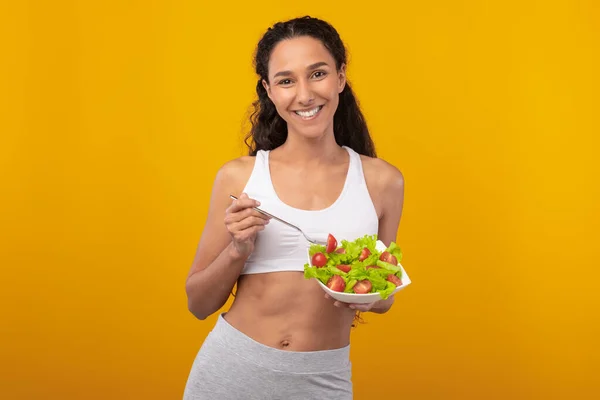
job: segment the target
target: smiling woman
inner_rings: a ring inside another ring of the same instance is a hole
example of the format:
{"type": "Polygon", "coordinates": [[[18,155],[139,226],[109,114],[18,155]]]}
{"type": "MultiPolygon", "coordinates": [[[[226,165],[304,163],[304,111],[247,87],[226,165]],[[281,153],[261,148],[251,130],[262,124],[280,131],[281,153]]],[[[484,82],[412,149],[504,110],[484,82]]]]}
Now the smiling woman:
{"type": "Polygon", "coordinates": [[[339,94],[343,91],[345,84],[345,64],[338,69],[333,58],[320,41],[310,37],[300,37],[293,40],[285,41],[276,46],[272,53],[269,65],[269,71],[276,71],[272,77],[261,82],[267,91],[269,98],[274,104],[278,113],[287,122],[288,133],[293,130],[293,135],[303,134],[309,137],[316,136],[328,130],[333,131],[333,127],[326,125],[332,121],[339,102],[339,94]],[[313,60],[316,59],[325,59],[305,67],[303,60],[313,60]]]}
{"type": "Polygon", "coordinates": [[[256,88],[258,99],[254,104],[255,110],[251,118],[252,128],[246,141],[250,148],[250,155],[254,156],[259,149],[268,150],[275,149],[286,141],[289,130],[307,135],[317,135],[329,130],[339,145],[347,145],[358,153],[372,157],[376,156],[375,147],[372,141],[365,121],[346,76],[347,55],[345,47],[337,31],[327,23],[317,26],[316,19],[298,19],[282,24],[277,24],[260,40],[255,57],[255,69],[259,77],[256,88]],[[315,121],[308,125],[299,121],[315,121]],[[252,137],[252,143],[247,142],[252,137]]]}
{"type": "Polygon", "coordinates": [[[365,235],[376,235],[386,244],[395,241],[403,205],[403,176],[395,167],[375,157],[375,150],[367,126],[346,78],[346,55],[344,46],[335,28],[322,20],[306,17],[275,24],[259,42],[255,60],[258,98],[251,120],[249,155],[229,162],[222,167],[215,180],[208,217],[186,285],[189,309],[198,319],[205,319],[223,306],[237,282],[237,293],[230,310],[219,316],[217,323],[203,344],[192,366],[185,390],[185,399],[353,399],[349,353],[350,332],[357,310],[384,313],[392,307],[393,297],[370,304],[344,304],[325,296],[317,282],[303,278],[308,243],[297,231],[254,210],[258,206],[318,237],[330,233],[341,240],[352,240],[365,235]],[[232,193],[238,198],[229,203],[232,193]]]}

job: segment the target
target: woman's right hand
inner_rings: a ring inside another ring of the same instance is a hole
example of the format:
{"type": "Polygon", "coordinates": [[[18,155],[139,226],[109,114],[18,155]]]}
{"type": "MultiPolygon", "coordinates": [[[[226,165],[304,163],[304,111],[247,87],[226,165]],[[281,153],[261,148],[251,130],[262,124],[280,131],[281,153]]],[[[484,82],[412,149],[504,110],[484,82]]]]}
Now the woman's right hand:
{"type": "Polygon", "coordinates": [[[263,215],[252,208],[259,206],[259,202],[248,197],[247,193],[242,193],[236,201],[235,199],[227,209],[224,221],[228,231],[232,238],[232,244],[240,258],[246,258],[251,254],[254,249],[255,240],[258,232],[264,230],[267,223],[269,223],[270,217],[263,215]]]}

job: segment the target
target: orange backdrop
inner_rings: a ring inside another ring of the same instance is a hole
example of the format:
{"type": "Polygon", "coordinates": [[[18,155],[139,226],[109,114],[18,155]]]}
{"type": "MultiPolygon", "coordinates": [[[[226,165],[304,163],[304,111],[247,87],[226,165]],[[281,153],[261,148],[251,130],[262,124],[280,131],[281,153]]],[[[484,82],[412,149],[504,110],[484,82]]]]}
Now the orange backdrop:
{"type": "Polygon", "coordinates": [[[1,2],[0,7],[0,399],[180,399],[193,358],[215,319],[199,322],[187,312],[184,283],[206,215],[210,189],[216,171],[225,161],[244,153],[241,138],[256,79],[250,66],[253,49],[263,30],[277,20],[307,14],[327,18],[337,27],[350,50],[349,76],[362,103],[381,156],[402,169],[406,179],[405,210],[398,237],[413,284],[399,295],[394,309],[385,316],[371,316],[353,334],[352,356],[356,399],[600,399],[598,260],[600,213],[599,175],[600,11],[597,1],[441,1],[356,4],[312,1],[285,6],[277,1],[239,3],[192,1],[81,1],[1,2]]]}

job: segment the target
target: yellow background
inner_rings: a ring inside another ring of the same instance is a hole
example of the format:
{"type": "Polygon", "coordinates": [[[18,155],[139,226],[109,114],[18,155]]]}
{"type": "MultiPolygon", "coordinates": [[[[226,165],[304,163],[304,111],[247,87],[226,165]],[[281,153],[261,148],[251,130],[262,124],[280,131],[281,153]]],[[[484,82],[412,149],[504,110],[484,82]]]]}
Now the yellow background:
{"type": "Polygon", "coordinates": [[[274,21],[305,14],[323,17],[335,25],[350,49],[349,76],[361,101],[381,156],[402,169],[406,180],[405,210],[398,237],[413,285],[399,295],[394,309],[385,316],[368,315],[366,324],[354,330],[352,355],[356,399],[600,399],[599,302],[598,286],[600,206],[599,179],[600,8],[597,1],[444,1],[384,3],[289,2],[127,1],[2,1],[0,7],[0,399],[178,399],[181,395],[193,358],[215,319],[199,322],[187,312],[184,283],[203,224],[214,174],[224,162],[245,152],[241,139],[255,83],[250,57],[261,34],[274,21]]]}

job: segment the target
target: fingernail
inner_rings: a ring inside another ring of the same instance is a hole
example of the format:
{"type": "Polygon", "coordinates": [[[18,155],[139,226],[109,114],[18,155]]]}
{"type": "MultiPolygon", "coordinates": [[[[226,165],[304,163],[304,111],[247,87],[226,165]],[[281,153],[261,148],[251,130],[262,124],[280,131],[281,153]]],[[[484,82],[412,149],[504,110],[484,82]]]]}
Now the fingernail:
{"type": "Polygon", "coordinates": [[[256,206],[260,206],[262,204],[258,201],[256,201],[256,206]]]}
{"type": "Polygon", "coordinates": [[[357,308],[353,305],[350,305],[349,308],[353,309],[357,308]]]}

